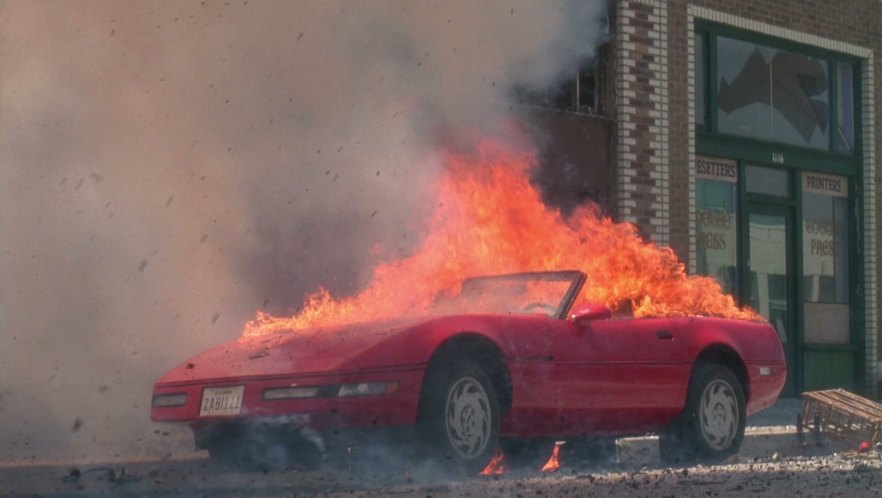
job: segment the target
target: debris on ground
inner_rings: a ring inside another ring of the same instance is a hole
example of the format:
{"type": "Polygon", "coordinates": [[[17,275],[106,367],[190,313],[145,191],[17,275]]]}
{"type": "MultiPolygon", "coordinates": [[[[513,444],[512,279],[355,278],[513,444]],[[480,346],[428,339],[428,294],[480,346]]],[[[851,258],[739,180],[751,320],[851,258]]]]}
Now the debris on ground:
{"type": "Polygon", "coordinates": [[[123,484],[140,481],[141,478],[133,475],[127,474],[124,466],[114,467],[105,466],[90,469],[83,471],[77,468],[72,468],[68,470],[68,475],[62,477],[62,481],[68,483],[77,483],[88,474],[96,474],[98,480],[116,484],[123,484]]]}
{"type": "Polygon", "coordinates": [[[814,443],[820,446],[822,437],[837,439],[844,441],[853,441],[851,447],[866,445],[866,452],[870,447],[882,443],[882,404],[873,401],[842,389],[803,392],[802,396],[804,400],[802,412],[798,420],[798,434],[803,434],[803,429],[810,431],[814,436],[814,443]]]}

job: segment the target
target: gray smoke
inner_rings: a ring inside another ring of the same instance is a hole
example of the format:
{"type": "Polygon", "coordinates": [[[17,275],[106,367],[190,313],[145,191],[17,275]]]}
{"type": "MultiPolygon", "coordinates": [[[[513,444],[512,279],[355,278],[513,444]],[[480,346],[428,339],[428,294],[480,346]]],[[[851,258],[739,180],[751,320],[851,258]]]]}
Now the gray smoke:
{"type": "Polygon", "coordinates": [[[462,1],[456,2],[342,1],[260,2],[239,0],[178,3],[116,2],[5,2],[0,5],[0,333],[0,458],[56,457],[101,458],[168,450],[149,421],[150,390],[155,377],[202,349],[237,336],[257,308],[292,314],[305,293],[323,285],[336,293],[354,292],[365,282],[374,263],[406,254],[421,237],[420,223],[431,210],[421,186],[431,182],[440,169],[434,147],[444,135],[466,132],[494,133],[518,112],[510,97],[514,84],[538,87],[551,83],[592,50],[604,2],[462,1]]]}

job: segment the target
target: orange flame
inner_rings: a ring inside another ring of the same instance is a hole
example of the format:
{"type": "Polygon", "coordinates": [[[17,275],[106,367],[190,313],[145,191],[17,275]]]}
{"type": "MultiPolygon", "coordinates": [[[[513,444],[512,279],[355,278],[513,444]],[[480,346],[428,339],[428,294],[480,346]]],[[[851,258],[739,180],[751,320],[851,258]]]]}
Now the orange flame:
{"type": "Polygon", "coordinates": [[[385,319],[426,310],[438,292],[456,292],[461,279],[472,276],[537,270],[580,269],[589,276],[578,300],[604,303],[614,310],[625,302],[630,302],[635,317],[656,316],[714,316],[758,320],[760,316],[751,309],[737,307],[732,297],[723,293],[718,283],[710,277],[686,275],[684,266],[671,249],[644,242],[633,224],[615,222],[601,215],[596,205],[585,205],[566,217],[558,210],[544,205],[536,187],[531,184],[529,172],[536,165],[535,154],[490,140],[479,142],[473,154],[447,152],[445,159],[446,167],[436,187],[435,200],[437,205],[426,237],[412,256],[378,265],[368,286],[353,298],[335,299],[324,288],[308,296],[300,313],[291,317],[274,317],[261,312],[245,327],[244,336],[257,336],[271,332],[385,319]]]}
{"type": "Polygon", "coordinates": [[[541,469],[541,472],[553,472],[559,470],[560,466],[559,457],[560,444],[556,443],[554,447],[551,455],[548,460],[541,469]]]}
{"type": "Polygon", "coordinates": [[[498,447],[495,452],[493,457],[486,467],[480,472],[480,475],[501,475],[506,473],[507,471],[506,467],[503,465],[504,455],[502,451],[498,447]]]}

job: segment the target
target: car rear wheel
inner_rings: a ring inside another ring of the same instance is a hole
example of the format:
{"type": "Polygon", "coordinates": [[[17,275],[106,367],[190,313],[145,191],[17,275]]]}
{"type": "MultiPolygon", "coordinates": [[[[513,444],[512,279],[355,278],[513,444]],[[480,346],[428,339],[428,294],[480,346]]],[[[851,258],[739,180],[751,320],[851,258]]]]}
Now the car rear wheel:
{"type": "Polygon", "coordinates": [[[417,436],[421,439],[426,458],[439,457],[450,472],[476,474],[483,470],[490,461],[497,447],[500,418],[500,409],[497,396],[489,377],[484,370],[471,361],[440,362],[429,368],[421,395],[420,410],[417,426],[417,436]]]}
{"type": "Polygon", "coordinates": [[[659,450],[662,461],[666,463],[678,463],[699,460],[720,461],[738,452],[743,440],[746,417],[745,401],[743,387],[731,370],[721,365],[709,364],[696,364],[690,383],[685,407],[683,412],[673,424],[659,435],[659,450]]]}

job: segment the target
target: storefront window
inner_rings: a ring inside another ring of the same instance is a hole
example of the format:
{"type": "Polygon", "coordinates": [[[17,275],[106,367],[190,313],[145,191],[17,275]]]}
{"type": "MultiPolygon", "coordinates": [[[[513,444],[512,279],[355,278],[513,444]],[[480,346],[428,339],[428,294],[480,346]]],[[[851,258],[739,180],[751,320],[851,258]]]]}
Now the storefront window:
{"type": "Polygon", "coordinates": [[[695,123],[700,126],[705,126],[706,104],[706,87],[707,83],[705,57],[705,36],[696,32],[695,39],[694,66],[695,84],[694,100],[695,116],[695,123]]]}
{"type": "Polygon", "coordinates": [[[862,98],[866,59],[853,52],[792,37],[779,38],[774,34],[697,18],[694,25],[693,77],[694,138],[696,159],[694,175],[694,266],[697,272],[714,278],[743,305],[753,307],[775,327],[781,338],[790,368],[785,392],[792,396],[803,390],[854,386],[866,349],[859,326],[865,323],[857,276],[866,270],[863,258],[849,259],[860,254],[856,228],[861,215],[860,191],[848,196],[859,184],[862,144],[862,98]],[[725,171],[738,171],[727,180],[725,171]]]}
{"type": "Polygon", "coordinates": [[[736,267],[737,233],[736,206],[737,192],[737,163],[731,160],[705,157],[696,157],[696,166],[697,268],[699,273],[715,278],[726,293],[738,293],[738,284],[736,267]]]}
{"type": "Polygon", "coordinates": [[[829,149],[829,87],[828,64],[825,60],[726,37],[718,36],[717,41],[717,93],[718,127],[720,132],[782,143],[822,149],[829,149]]]}
{"type": "Polygon", "coordinates": [[[837,63],[836,68],[838,81],[837,98],[837,120],[838,126],[835,138],[837,150],[851,152],[854,148],[854,123],[855,125],[854,112],[855,105],[854,98],[854,66],[846,63],[837,63]]]}
{"type": "Polygon", "coordinates": [[[751,193],[763,194],[778,197],[788,197],[790,192],[787,172],[783,170],[747,165],[745,175],[746,190],[751,193]]]}
{"type": "Polygon", "coordinates": [[[805,306],[805,331],[806,341],[812,343],[849,343],[849,306],[848,241],[847,202],[848,198],[848,180],[843,177],[805,172],[802,176],[802,208],[803,282],[805,306]]]}

